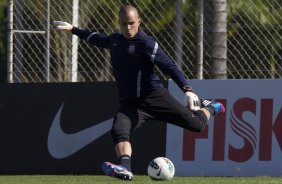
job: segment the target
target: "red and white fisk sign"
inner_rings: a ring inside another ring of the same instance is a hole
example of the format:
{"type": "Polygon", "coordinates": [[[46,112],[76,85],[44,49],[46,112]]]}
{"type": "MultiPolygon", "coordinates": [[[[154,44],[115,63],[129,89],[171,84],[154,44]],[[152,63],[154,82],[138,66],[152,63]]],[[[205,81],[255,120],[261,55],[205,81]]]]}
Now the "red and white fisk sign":
{"type": "MultiPolygon", "coordinates": [[[[282,80],[219,80],[193,81],[190,82],[194,90],[203,98],[214,98],[226,106],[226,113],[215,117],[211,117],[208,127],[202,132],[194,132],[177,127],[172,125],[168,125],[167,132],[167,136],[166,155],[174,162],[176,169],[176,175],[187,176],[252,176],[263,175],[282,176],[282,169],[281,165],[282,161],[282,80]]],[[[170,80],[169,87],[170,92],[182,103],[184,98],[183,94],[174,83],[170,80]]]]}

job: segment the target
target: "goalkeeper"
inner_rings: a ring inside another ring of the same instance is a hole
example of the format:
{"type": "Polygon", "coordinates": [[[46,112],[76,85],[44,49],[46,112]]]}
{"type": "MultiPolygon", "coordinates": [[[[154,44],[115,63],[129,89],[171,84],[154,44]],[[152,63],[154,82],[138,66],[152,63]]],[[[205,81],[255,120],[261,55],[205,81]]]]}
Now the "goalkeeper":
{"type": "Polygon", "coordinates": [[[126,180],[132,180],[133,176],[131,169],[131,162],[132,148],[130,142],[130,133],[139,127],[148,120],[159,120],[165,122],[169,122],[180,127],[194,131],[201,131],[208,123],[210,115],[216,115],[224,112],[225,110],[222,104],[205,100],[202,104],[198,97],[193,91],[183,74],[175,64],[153,38],[145,34],[140,27],[141,21],[137,9],[130,5],[124,5],[119,12],[119,16],[120,32],[114,33],[110,35],[101,34],[97,32],[93,32],[75,27],[66,22],[56,21],[57,29],[68,31],[82,39],[96,46],[109,49],[111,54],[111,62],[113,71],[115,78],[119,96],[120,106],[114,118],[113,124],[111,132],[116,151],[119,161],[118,165],[108,162],[102,163],[102,168],[106,175],[126,180]],[[183,92],[187,98],[187,106],[184,106],[175,99],[164,86],[154,71],[155,65],[164,73],[170,76],[183,92]]]}

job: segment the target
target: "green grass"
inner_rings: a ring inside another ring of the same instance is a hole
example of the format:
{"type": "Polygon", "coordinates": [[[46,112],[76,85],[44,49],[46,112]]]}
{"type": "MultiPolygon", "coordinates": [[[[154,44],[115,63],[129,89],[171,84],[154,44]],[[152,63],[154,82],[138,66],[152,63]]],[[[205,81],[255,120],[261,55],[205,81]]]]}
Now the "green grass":
{"type": "Polygon", "coordinates": [[[142,184],[159,184],[159,183],[163,184],[167,183],[174,184],[282,184],[282,177],[265,177],[267,176],[259,177],[174,177],[172,181],[152,181],[149,177],[145,176],[135,176],[132,182],[123,181],[113,178],[105,176],[85,175],[4,175],[0,176],[0,183],[3,184],[123,184],[127,183],[142,184]]]}

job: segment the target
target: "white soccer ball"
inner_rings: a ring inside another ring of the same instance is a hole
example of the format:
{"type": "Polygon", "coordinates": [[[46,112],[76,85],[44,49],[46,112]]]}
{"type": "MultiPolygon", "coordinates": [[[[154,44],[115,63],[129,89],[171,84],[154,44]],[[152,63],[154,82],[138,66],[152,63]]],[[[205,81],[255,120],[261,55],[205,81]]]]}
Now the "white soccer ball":
{"type": "Polygon", "coordinates": [[[154,180],[171,180],[173,177],[175,173],[175,169],[173,164],[172,161],[165,157],[158,157],[154,159],[149,163],[148,169],[147,171],[149,176],[154,180]]]}

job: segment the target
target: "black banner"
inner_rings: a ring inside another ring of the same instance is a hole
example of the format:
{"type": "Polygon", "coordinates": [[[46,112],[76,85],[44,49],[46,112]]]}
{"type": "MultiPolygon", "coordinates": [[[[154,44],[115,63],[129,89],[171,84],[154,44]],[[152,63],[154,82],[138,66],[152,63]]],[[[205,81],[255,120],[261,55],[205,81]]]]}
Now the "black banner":
{"type": "MultiPolygon", "coordinates": [[[[110,130],[113,117],[118,107],[118,100],[114,82],[98,82],[96,83],[53,83],[31,84],[0,84],[0,174],[102,174],[101,167],[101,163],[105,161],[116,163],[117,159],[109,130],[110,130]]],[[[146,174],[148,164],[153,158],[165,155],[165,146],[166,124],[159,122],[150,121],[131,135],[133,151],[132,163],[132,167],[134,174],[146,174]]]]}

